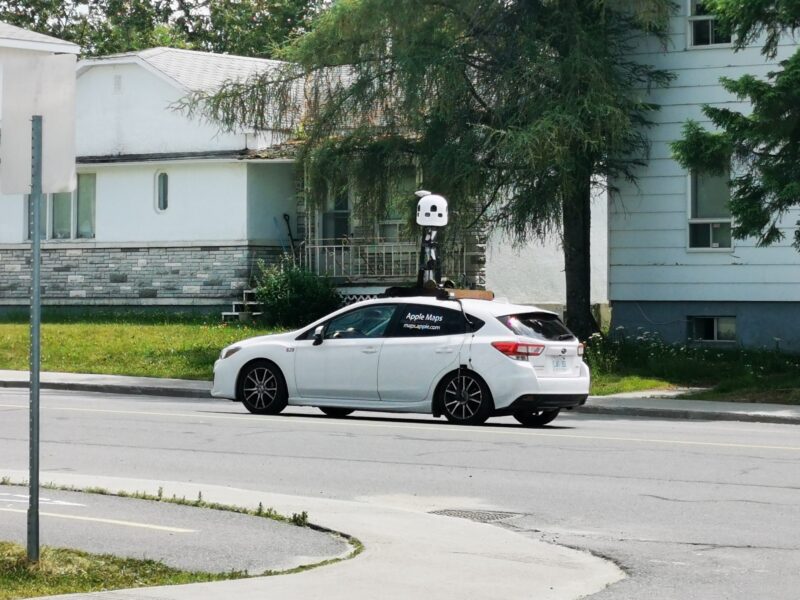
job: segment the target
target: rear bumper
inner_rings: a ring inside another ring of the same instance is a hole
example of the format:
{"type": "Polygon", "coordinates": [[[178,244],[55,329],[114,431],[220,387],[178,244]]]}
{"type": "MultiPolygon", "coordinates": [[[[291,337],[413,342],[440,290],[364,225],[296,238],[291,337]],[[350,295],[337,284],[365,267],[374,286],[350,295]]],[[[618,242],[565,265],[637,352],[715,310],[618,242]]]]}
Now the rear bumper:
{"type": "Polygon", "coordinates": [[[495,415],[508,415],[513,413],[518,410],[530,411],[541,410],[569,409],[584,405],[588,397],[588,394],[526,394],[519,397],[507,407],[495,411],[495,415]]]}

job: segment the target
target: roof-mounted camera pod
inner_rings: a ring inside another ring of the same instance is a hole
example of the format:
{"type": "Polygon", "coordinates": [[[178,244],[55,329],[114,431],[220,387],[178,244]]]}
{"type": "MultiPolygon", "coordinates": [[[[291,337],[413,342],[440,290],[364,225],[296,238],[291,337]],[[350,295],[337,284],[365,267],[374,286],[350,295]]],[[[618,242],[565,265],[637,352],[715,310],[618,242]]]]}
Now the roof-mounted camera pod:
{"type": "Polygon", "coordinates": [[[418,199],[416,215],[416,223],[423,228],[423,232],[419,257],[419,269],[415,287],[396,287],[388,288],[382,296],[390,297],[433,296],[442,300],[458,298],[474,298],[491,300],[495,295],[491,292],[476,290],[456,290],[444,288],[441,284],[441,265],[438,253],[438,236],[439,230],[448,225],[448,202],[443,196],[432,193],[426,190],[421,190],[414,193],[418,199]]]}
{"type": "Polygon", "coordinates": [[[430,227],[434,228],[445,227],[448,223],[448,201],[443,197],[421,189],[414,194],[420,199],[417,204],[416,221],[418,225],[426,228],[430,227]]]}
{"type": "Polygon", "coordinates": [[[437,240],[439,229],[446,226],[448,222],[447,200],[442,196],[434,194],[425,190],[421,190],[414,193],[418,198],[416,220],[417,224],[423,228],[423,234],[420,252],[420,261],[417,282],[417,288],[436,289],[440,287],[439,282],[441,278],[441,265],[438,258],[438,244],[437,240]]]}

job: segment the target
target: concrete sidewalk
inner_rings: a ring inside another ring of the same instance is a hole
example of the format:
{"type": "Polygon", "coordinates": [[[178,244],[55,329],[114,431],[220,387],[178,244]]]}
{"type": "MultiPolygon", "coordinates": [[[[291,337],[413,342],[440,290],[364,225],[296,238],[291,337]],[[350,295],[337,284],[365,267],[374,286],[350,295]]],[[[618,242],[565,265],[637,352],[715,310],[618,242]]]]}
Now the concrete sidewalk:
{"type": "MultiPolygon", "coordinates": [[[[587,404],[574,412],[585,414],[599,414],[635,417],[760,422],[790,424],[800,424],[800,406],[773,404],[679,400],[675,398],[688,390],[665,391],[656,390],[649,392],[638,392],[604,396],[591,396],[587,404]]],[[[210,398],[211,383],[204,381],[64,373],[41,373],[42,388],[49,389],[109,393],[139,394],[171,397],[210,398]]],[[[7,387],[23,388],[28,386],[28,372],[0,370],[0,388],[7,387]]]]}
{"type": "MultiPolygon", "coordinates": [[[[612,562],[578,550],[538,541],[503,528],[459,518],[402,509],[382,504],[285,495],[215,485],[68,474],[61,472],[43,472],[42,480],[81,488],[95,486],[116,490],[155,492],[161,486],[165,495],[197,497],[200,492],[207,501],[255,508],[259,503],[287,514],[305,509],[313,523],[355,536],[364,543],[365,551],[353,559],[295,574],[220,582],[72,595],[65,597],[113,600],[147,599],[152,600],[257,600],[265,598],[300,600],[323,598],[330,600],[405,600],[411,598],[438,600],[479,600],[508,599],[572,600],[596,593],[626,575],[612,562]]],[[[17,479],[25,478],[25,472],[5,469],[0,465],[0,474],[17,479]]]]}

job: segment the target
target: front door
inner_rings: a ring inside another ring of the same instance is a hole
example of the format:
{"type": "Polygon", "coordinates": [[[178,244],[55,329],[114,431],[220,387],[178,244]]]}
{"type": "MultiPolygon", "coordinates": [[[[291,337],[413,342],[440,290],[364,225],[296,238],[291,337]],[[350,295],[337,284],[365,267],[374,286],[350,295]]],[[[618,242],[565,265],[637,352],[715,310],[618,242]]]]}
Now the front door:
{"type": "Polygon", "coordinates": [[[379,356],[386,332],[396,309],[396,304],[376,304],[352,310],[335,317],[324,326],[322,343],[314,346],[311,340],[298,342],[295,352],[295,381],[299,396],[303,398],[320,398],[336,400],[378,401],[377,372],[379,356]]]}
{"type": "Polygon", "coordinates": [[[402,306],[395,325],[383,343],[378,369],[378,386],[381,400],[387,402],[420,402],[427,399],[435,386],[444,374],[458,367],[460,353],[465,340],[465,321],[461,312],[440,306],[407,304],[402,306]]]}

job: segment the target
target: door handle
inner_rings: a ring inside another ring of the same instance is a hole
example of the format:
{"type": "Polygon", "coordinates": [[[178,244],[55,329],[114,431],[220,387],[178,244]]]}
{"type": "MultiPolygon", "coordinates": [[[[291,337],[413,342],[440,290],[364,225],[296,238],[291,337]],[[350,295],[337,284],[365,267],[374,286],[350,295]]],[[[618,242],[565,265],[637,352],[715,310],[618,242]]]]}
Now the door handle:
{"type": "Polygon", "coordinates": [[[374,354],[378,352],[378,348],[373,347],[362,348],[361,352],[365,354],[374,354]]]}
{"type": "Polygon", "coordinates": [[[451,354],[455,351],[454,350],[453,348],[438,348],[434,351],[439,354],[451,354]]]}

